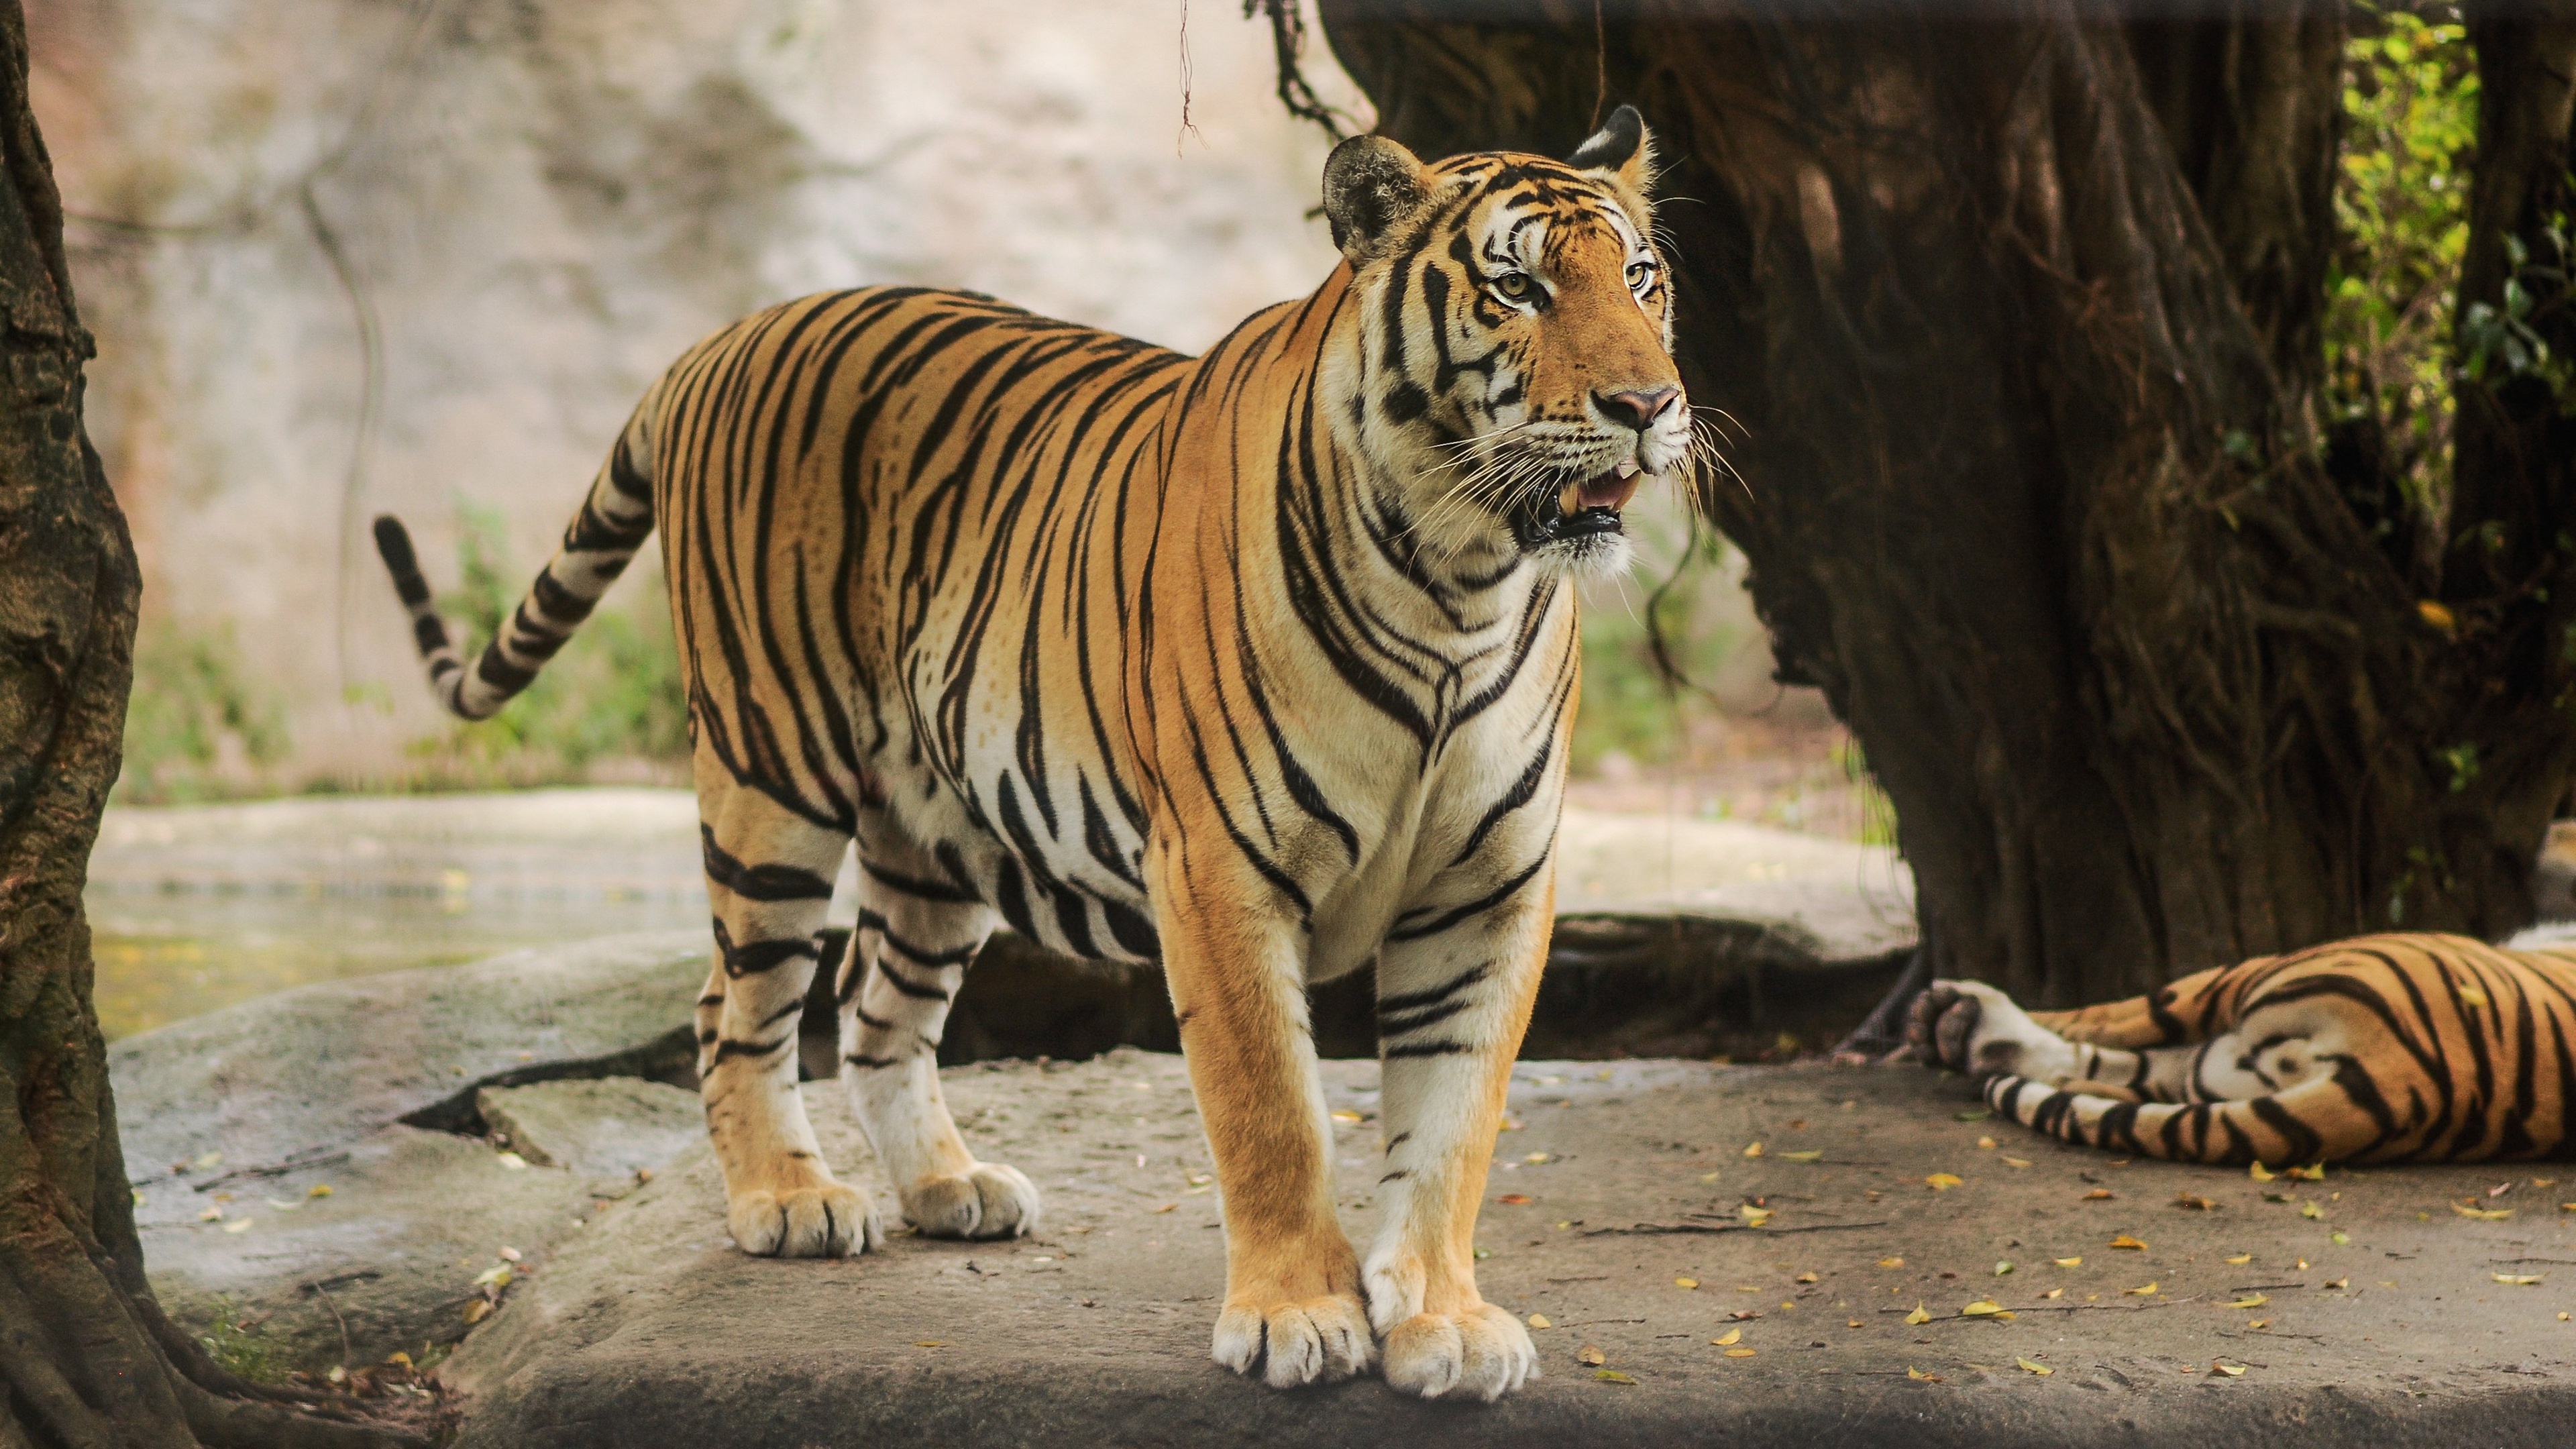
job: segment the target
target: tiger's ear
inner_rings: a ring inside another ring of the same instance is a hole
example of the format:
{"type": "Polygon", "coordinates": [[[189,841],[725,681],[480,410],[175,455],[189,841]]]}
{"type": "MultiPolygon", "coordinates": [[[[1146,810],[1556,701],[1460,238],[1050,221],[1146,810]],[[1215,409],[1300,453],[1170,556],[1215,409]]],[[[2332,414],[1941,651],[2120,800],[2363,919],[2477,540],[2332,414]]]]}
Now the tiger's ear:
{"type": "Polygon", "coordinates": [[[1388,138],[1362,134],[1342,141],[1329,155],[1323,174],[1322,201],[1334,242],[1355,267],[1366,263],[1394,228],[1428,200],[1426,170],[1410,150],[1388,138]]]}
{"type": "Polygon", "coordinates": [[[1579,170],[1607,170],[1642,198],[1653,180],[1653,146],[1639,112],[1632,106],[1624,104],[1615,110],[1599,131],[1583,142],[1566,160],[1568,165],[1579,170]]]}

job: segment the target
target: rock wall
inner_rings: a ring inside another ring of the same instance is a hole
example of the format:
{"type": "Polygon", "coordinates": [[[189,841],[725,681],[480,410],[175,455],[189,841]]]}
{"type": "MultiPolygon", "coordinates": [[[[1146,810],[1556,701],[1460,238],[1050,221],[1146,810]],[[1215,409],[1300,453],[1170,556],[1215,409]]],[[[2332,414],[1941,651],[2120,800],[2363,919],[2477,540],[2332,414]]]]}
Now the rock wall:
{"type": "MultiPolygon", "coordinates": [[[[1069,6],[1030,0],[31,0],[36,101],[65,192],[77,288],[101,352],[91,371],[89,425],[133,521],[146,573],[146,634],[230,635],[249,688],[284,708],[293,773],[363,777],[398,766],[405,743],[439,728],[362,530],[374,512],[400,510],[450,577],[461,505],[497,509],[523,567],[541,560],[641,388],[686,344],[747,309],[816,289],[879,281],[961,286],[1188,349],[1201,349],[1252,308],[1311,289],[1333,262],[1321,221],[1308,216],[1328,139],[1273,99],[1268,33],[1229,3],[1069,6]]],[[[1306,63],[1330,95],[1352,94],[1319,44],[1306,63]]]]}

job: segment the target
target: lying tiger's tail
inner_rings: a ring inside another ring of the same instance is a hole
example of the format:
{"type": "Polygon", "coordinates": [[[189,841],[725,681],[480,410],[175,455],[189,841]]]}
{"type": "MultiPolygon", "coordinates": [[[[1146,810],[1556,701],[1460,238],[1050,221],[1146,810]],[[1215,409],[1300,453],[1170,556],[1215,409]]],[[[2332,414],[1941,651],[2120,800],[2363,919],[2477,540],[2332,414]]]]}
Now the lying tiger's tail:
{"type": "Polygon", "coordinates": [[[629,420],[560,546],[470,670],[465,667],[434,602],[404,525],[390,514],[377,517],[373,526],[375,541],[399,598],[411,615],[414,637],[434,692],[448,712],[467,720],[489,719],[524,688],[579,627],[654,530],[651,426],[660,389],[657,385],[629,420]]]}
{"type": "Polygon", "coordinates": [[[2359,1157],[2387,1140],[2391,1129],[2375,1091],[2359,1090],[2340,1072],[2257,1098],[2183,1103],[2127,1100],[2079,1089],[2058,1089],[2017,1076],[1998,1076],[1985,1083],[1985,1099],[1994,1111],[2061,1140],[2144,1157],[2205,1164],[2294,1166],[2359,1157]]]}

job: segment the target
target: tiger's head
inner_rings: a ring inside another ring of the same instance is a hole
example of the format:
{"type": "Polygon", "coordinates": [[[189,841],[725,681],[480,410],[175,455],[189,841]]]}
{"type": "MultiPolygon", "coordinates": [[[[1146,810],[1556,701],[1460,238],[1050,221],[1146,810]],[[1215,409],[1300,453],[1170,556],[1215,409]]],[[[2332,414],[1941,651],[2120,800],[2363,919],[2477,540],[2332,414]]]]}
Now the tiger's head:
{"type": "Polygon", "coordinates": [[[1671,350],[1670,292],[1647,201],[1653,150],[1638,112],[1625,106],[1566,160],[1502,152],[1468,154],[1427,166],[1397,142],[1369,135],[1343,141],[1326,163],[1322,201],[1336,241],[1352,269],[1358,333],[1328,368],[1325,385],[1338,437],[1392,481],[1417,549],[1480,562],[1522,556],[1558,572],[1589,574],[1623,569],[1631,554],[1621,515],[1644,479],[1674,477],[1690,454],[1691,417],[1671,350]]]}

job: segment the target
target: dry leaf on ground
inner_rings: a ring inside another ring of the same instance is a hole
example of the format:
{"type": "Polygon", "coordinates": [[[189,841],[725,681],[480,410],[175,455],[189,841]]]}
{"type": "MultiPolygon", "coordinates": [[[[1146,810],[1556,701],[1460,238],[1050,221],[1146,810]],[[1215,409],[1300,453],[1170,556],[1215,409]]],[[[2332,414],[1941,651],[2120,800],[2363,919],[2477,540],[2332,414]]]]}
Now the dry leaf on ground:
{"type": "Polygon", "coordinates": [[[2144,1251],[2149,1246],[2145,1241],[2123,1233],[2111,1240],[2108,1246],[2113,1249],[2144,1251]]]}
{"type": "Polygon", "coordinates": [[[2052,1374],[2055,1370],[2023,1357],[2016,1357],[2016,1365],[2020,1368],[2036,1375],[2045,1376],[2052,1374]]]}
{"type": "Polygon", "coordinates": [[[1963,1179],[1953,1174],[1942,1172],[1937,1172],[1927,1176],[1923,1181],[1935,1191],[1945,1191],[1963,1184],[1963,1179]]]}
{"type": "Polygon", "coordinates": [[[1606,1363],[1606,1356],[1600,1348],[1591,1344],[1585,1344],[1577,1351],[1576,1358],[1579,1363],[1589,1366],[1598,1366],[1606,1363]]]}

